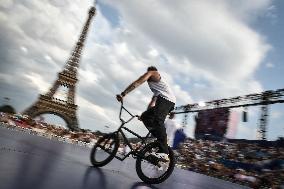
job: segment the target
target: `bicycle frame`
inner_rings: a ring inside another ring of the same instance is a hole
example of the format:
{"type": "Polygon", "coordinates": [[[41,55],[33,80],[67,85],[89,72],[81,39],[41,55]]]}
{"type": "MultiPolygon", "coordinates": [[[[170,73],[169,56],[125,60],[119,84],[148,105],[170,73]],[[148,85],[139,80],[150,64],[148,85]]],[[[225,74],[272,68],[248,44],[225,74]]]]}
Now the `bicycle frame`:
{"type": "Polygon", "coordinates": [[[115,158],[120,160],[121,161],[122,161],[131,155],[138,156],[138,153],[137,153],[142,147],[144,143],[144,145],[146,144],[146,140],[150,138],[150,132],[144,137],[143,137],[139,135],[133,131],[125,127],[124,125],[128,123],[136,117],[138,118],[139,117],[138,115],[134,115],[127,110],[123,105],[123,102],[121,102],[121,105],[119,114],[119,118],[121,122],[121,124],[117,131],[114,132],[122,135],[123,139],[129,147],[131,151],[122,157],[122,158],[116,155],[115,154],[115,158]],[[134,149],[125,135],[123,131],[123,129],[127,131],[140,139],[141,139],[142,142],[142,146],[141,146],[136,149],[134,149]],[[131,117],[126,121],[121,117],[122,111],[123,110],[125,110],[131,117]]]}

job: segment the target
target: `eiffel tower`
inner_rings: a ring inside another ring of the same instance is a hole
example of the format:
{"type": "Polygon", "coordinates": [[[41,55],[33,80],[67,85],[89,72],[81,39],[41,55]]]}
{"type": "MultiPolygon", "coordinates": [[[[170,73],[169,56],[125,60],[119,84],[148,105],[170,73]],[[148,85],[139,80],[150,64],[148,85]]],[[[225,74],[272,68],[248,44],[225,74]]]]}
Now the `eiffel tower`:
{"type": "Polygon", "coordinates": [[[68,128],[72,130],[79,131],[80,129],[78,125],[78,121],[76,113],[77,109],[77,105],[75,103],[75,86],[78,81],[77,76],[77,70],[79,66],[80,59],[82,51],[87,34],[91,21],[96,12],[95,7],[91,7],[89,11],[88,18],[84,26],[78,41],[67,62],[64,67],[63,71],[59,72],[57,80],[55,81],[53,85],[50,89],[46,94],[40,94],[36,102],[24,111],[23,114],[28,115],[33,118],[34,118],[42,114],[53,114],[58,116],[62,118],[66,123],[68,128]],[[58,88],[62,86],[68,89],[67,97],[65,101],[55,97],[56,92],[58,92],[58,88]]]}

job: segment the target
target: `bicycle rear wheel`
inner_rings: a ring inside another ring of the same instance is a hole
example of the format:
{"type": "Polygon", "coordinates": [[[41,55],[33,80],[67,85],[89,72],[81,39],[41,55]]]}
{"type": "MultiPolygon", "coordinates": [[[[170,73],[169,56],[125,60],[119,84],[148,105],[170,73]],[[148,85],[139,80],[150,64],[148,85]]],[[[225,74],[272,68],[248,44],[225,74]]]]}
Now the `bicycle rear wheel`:
{"type": "Polygon", "coordinates": [[[169,154],[162,153],[158,153],[160,150],[160,145],[158,142],[154,142],[149,144],[143,149],[141,151],[137,157],[136,164],[136,170],[138,175],[140,179],[146,183],[151,184],[157,184],[162,182],[166,180],[172,173],[174,169],[175,164],[175,160],[173,151],[169,148],[169,154]]]}
{"type": "Polygon", "coordinates": [[[91,151],[90,158],[90,160],[93,166],[96,167],[101,167],[105,165],[111,161],[117,153],[119,145],[119,139],[117,133],[113,133],[105,135],[103,137],[99,139],[91,151]]]}

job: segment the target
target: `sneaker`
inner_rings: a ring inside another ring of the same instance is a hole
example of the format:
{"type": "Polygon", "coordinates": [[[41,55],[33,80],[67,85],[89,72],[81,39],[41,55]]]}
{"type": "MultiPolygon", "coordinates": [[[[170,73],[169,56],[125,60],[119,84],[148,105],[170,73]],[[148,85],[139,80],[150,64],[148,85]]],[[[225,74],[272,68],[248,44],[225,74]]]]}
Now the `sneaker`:
{"type": "Polygon", "coordinates": [[[170,161],[169,156],[168,154],[162,153],[157,153],[157,157],[158,157],[160,161],[165,162],[166,162],[170,161]]]}
{"type": "Polygon", "coordinates": [[[159,169],[158,167],[158,171],[164,171],[165,169],[163,165],[160,165],[159,169]]]}
{"type": "Polygon", "coordinates": [[[158,156],[160,160],[158,163],[158,168],[159,166],[158,170],[160,171],[164,171],[168,169],[170,161],[169,157],[170,156],[164,153],[161,154],[158,155],[160,156],[158,156]]]}
{"type": "Polygon", "coordinates": [[[168,167],[169,167],[169,163],[160,163],[158,170],[158,171],[163,172],[163,171],[167,171],[168,167]]]}

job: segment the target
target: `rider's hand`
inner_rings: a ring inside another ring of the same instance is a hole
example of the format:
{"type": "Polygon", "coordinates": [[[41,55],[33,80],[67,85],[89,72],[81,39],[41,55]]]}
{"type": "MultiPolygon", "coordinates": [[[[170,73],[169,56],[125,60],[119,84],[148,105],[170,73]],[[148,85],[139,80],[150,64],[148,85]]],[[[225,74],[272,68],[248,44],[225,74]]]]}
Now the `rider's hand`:
{"type": "Polygon", "coordinates": [[[119,94],[118,95],[117,93],[116,98],[119,102],[122,102],[123,100],[123,96],[119,94]]]}

